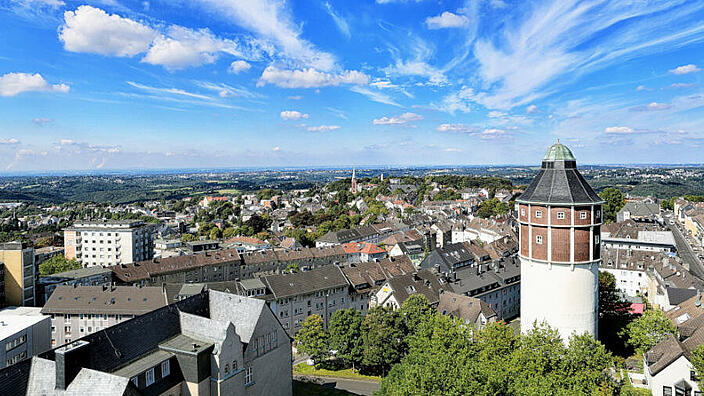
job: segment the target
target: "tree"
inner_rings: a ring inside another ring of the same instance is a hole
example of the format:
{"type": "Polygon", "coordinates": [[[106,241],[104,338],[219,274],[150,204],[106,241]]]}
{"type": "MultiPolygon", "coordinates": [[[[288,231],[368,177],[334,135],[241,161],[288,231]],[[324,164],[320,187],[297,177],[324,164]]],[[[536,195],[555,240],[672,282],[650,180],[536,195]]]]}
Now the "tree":
{"type": "Polygon", "coordinates": [[[364,320],[362,329],[364,348],[362,363],[366,368],[373,372],[384,375],[388,372],[392,365],[398,362],[405,353],[406,347],[404,338],[405,334],[403,321],[397,312],[385,307],[376,307],[369,310],[364,320]]]}
{"type": "Polygon", "coordinates": [[[271,224],[271,219],[267,215],[261,216],[254,214],[248,220],[244,222],[245,225],[251,227],[252,231],[249,236],[256,234],[269,228],[271,224]]]}
{"type": "Polygon", "coordinates": [[[236,235],[236,229],[233,227],[228,227],[223,230],[223,237],[228,238],[230,238],[236,235]]]}
{"type": "Polygon", "coordinates": [[[628,338],[627,343],[635,348],[638,353],[643,354],[653,347],[669,335],[676,334],[676,327],[660,310],[648,310],[642,315],[629,323],[624,331],[628,338]]]}
{"type": "Polygon", "coordinates": [[[495,198],[494,198],[483,201],[483,202],[479,204],[476,214],[480,217],[485,218],[507,214],[509,210],[509,207],[506,203],[502,202],[495,198]]]}
{"type": "Polygon", "coordinates": [[[330,348],[337,351],[337,357],[341,359],[354,368],[361,363],[363,355],[363,347],[362,326],[364,319],[360,312],[353,308],[337,310],[331,317],[329,326],[330,342],[330,348]]]}
{"type": "Polygon", "coordinates": [[[192,234],[186,233],[187,234],[183,234],[181,239],[183,243],[190,242],[198,240],[196,236],[192,234]]]}
{"type": "Polygon", "coordinates": [[[634,317],[629,311],[629,303],[623,300],[620,296],[617,289],[615,277],[611,273],[604,271],[599,271],[599,331],[600,339],[608,348],[608,349],[621,356],[629,356],[633,353],[624,342],[621,336],[622,331],[634,317]]]}
{"type": "Polygon", "coordinates": [[[413,334],[421,323],[437,312],[430,306],[430,304],[426,297],[422,294],[413,294],[407,299],[403,303],[399,311],[399,313],[403,320],[408,333],[413,334]]]}
{"type": "Polygon", "coordinates": [[[40,274],[43,276],[77,269],[81,268],[81,264],[74,259],[68,260],[62,255],[55,255],[45,261],[39,265],[40,274]]]}
{"type": "Polygon", "coordinates": [[[704,389],[704,343],[692,351],[690,358],[690,361],[692,364],[696,373],[697,381],[700,389],[704,389]]]}
{"type": "Polygon", "coordinates": [[[222,237],[222,231],[217,227],[215,227],[210,230],[210,239],[212,240],[216,240],[222,237]]]}
{"type": "Polygon", "coordinates": [[[300,265],[297,263],[289,263],[284,270],[284,272],[295,273],[300,271],[300,265]]]}
{"type": "Polygon", "coordinates": [[[329,333],[325,330],[323,320],[318,314],[314,314],[307,317],[303,323],[301,328],[296,335],[295,338],[298,350],[310,356],[316,364],[326,359],[329,355],[329,333]]]}
{"type": "Polygon", "coordinates": [[[621,210],[625,204],[625,197],[621,191],[613,187],[606,187],[599,195],[605,202],[603,205],[604,218],[606,222],[615,222],[617,218],[617,212],[621,210]]]}

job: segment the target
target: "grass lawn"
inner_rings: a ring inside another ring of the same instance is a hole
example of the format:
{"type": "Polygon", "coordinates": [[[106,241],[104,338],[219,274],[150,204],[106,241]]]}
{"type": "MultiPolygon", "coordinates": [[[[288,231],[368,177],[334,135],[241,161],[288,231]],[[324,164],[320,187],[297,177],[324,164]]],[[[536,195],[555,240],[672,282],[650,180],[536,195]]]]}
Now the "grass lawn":
{"type": "Polygon", "coordinates": [[[293,375],[310,375],[328,377],[332,377],[378,381],[382,379],[377,376],[371,376],[359,374],[357,371],[350,368],[337,370],[317,369],[313,366],[310,366],[305,363],[301,363],[293,367],[293,375]]]}
{"type": "Polygon", "coordinates": [[[217,191],[219,192],[217,193],[222,194],[237,194],[241,191],[237,189],[221,189],[217,191]]]}

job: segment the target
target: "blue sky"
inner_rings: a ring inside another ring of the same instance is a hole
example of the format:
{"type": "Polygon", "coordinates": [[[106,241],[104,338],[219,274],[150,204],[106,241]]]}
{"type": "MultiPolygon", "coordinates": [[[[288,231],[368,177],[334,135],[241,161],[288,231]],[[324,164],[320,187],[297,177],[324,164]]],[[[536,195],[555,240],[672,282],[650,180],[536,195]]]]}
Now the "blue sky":
{"type": "Polygon", "coordinates": [[[571,147],[581,163],[704,163],[704,92],[701,81],[704,65],[704,1],[571,1],[295,0],[152,0],[142,1],[0,0],[0,171],[192,167],[537,164],[546,148],[558,138],[571,147]]]}

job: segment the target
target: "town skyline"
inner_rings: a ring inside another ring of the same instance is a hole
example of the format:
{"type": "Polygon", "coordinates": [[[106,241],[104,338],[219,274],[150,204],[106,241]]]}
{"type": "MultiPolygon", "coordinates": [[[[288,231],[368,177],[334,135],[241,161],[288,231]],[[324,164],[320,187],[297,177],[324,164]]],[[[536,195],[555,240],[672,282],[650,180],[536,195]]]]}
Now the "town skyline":
{"type": "Polygon", "coordinates": [[[377,0],[351,5],[341,2],[302,3],[271,0],[254,2],[202,0],[191,2],[12,0],[0,6],[0,34],[9,39],[0,44],[0,169],[5,172],[67,170],[277,167],[401,166],[533,164],[558,137],[573,148],[581,164],[700,163],[702,105],[701,78],[704,4],[692,1],[656,1],[630,5],[607,2],[567,2],[449,1],[445,2],[377,0]]]}

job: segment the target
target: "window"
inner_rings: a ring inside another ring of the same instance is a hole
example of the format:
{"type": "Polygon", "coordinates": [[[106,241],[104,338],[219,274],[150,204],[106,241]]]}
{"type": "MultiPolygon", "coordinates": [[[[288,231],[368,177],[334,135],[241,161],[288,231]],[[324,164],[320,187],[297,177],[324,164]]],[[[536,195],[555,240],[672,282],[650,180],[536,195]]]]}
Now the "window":
{"type": "Polygon", "coordinates": [[[663,396],[672,396],[672,387],[667,386],[663,386],[663,396]]]}
{"type": "Polygon", "coordinates": [[[134,387],[138,387],[138,377],[136,376],[131,378],[131,382],[136,386],[134,387]]]}
{"type": "Polygon", "coordinates": [[[600,216],[600,210],[596,210],[596,214],[595,214],[598,219],[600,216]]]}
{"type": "Polygon", "coordinates": [[[233,360],[232,365],[232,369],[234,373],[237,369],[238,365],[236,360],[233,360]]]}
{"type": "Polygon", "coordinates": [[[224,369],[224,373],[227,374],[229,373],[229,364],[226,364],[224,369]]]}
{"type": "Polygon", "coordinates": [[[584,220],[587,219],[587,212],[581,212],[580,215],[580,219],[584,220]]]}
{"type": "Polygon", "coordinates": [[[565,217],[565,212],[557,212],[557,219],[564,219],[565,217]]]}
{"type": "Polygon", "coordinates": [[[171,361],[167,360],[161,363],[161,365],[162,379],[170,374],[170,362],[171,361]]]}
{"type": "Polygon", "coordinates": [[[245,385],[249,385],[253,383],[253,376],[252,367],[247,367],[245,370],[245,385]]]}
{"type": "Polygon", "coordinates": [[[698,381],[698,379],[696,375],[696,372],[692,370],[690,370],[690,380],[693,381],[698,381]]]}
{"type": "Polygon", "coordinates": [[[597,236],[595,236],[595,242],[597,245],[600,241],[600,238],[597,234],[597,236]]]}
{"type": "Polygon", "coordinates": [[[537,210],[535,213],[535,217],[538,218],[542,218],[542,212],[541,210],[537,210]]]}
{"type": "Polygon", "coordinates": [[[520,212],[521,216],[525,216],[525,209],[523,208],[522,207],[520,212]]]}
{"type": "Polygon", "coordinates": [[[541,235],[537,235],[536,238],[536,243],[539,244],[543,244],[543,237],[541,235]]]}
{"type": "Polygon", "coordinates": [[[145,372],[146,382],[146,386],[149,386],[154,383],[154,368],[151,368],[145,372]]]}

